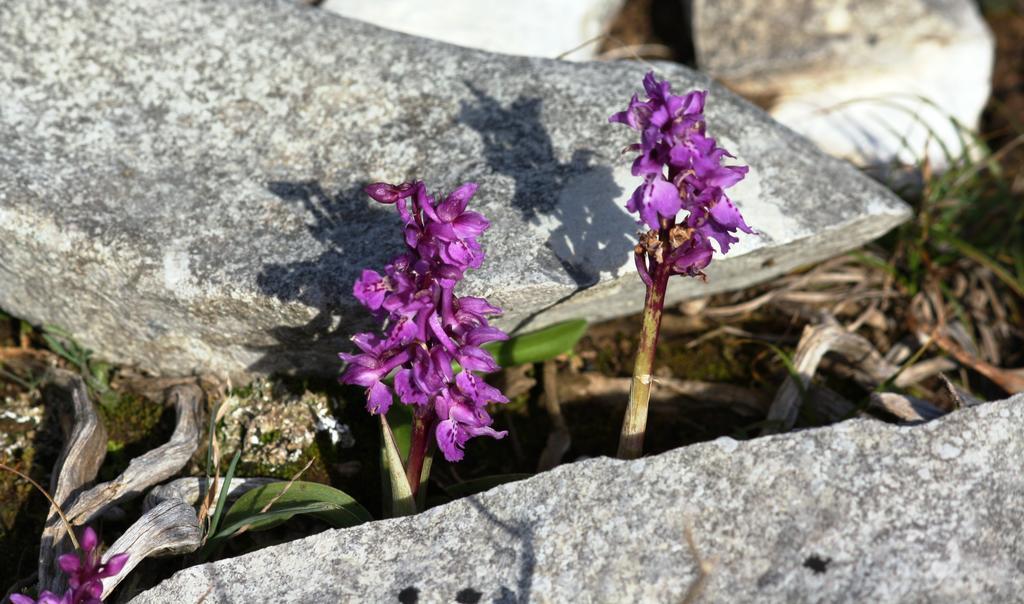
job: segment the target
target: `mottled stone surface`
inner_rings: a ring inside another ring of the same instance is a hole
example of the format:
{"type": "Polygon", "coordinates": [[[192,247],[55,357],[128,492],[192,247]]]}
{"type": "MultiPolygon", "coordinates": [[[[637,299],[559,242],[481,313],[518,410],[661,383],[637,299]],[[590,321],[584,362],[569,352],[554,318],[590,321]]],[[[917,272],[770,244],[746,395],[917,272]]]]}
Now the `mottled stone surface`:
{"type": "Polygon", "coordinates": [[[482,2],[478,0],[435,0],[428,2],[416,0],[326,0],[318,7],[335,13],[405,33],[421,36],[472,48],[516,55],[552,58],[565,54],[570,60],[588,60],[594,58],[599,44],[592,39],[604,34],[625,0],[519,0],[512,2],[482,2]]]}
{"type": "Polygon", "coordinates": [[[874,420],[853,420],[826,428],[740,442],[725,438],[630,462],[602,458],[576,463],[414,516],[324,533],[236,558],[187,569],[133,600],[134,604],[191,602],[206,594],[207,603],[264,601],[297,602],[359,601],[396,602],[401,594],[417,593],[419,603],[457,601],[459,594],[477,594],[480,602],[679,602],[697,574],[695,559],[683,538],[684,522],[690,522],[702,556],[718,560],[700,602],[1021,602],[1024,583],[1024,475],[1019,471],[1024,462],[1024,396],[974,407],[917,427],[897,427],[874,420]]]}
{"type": "Polygon", "coordinates": [[[299,469],[311,456],[323,455],[319,447],[351,448],[356,443],[348,425],[338,422],[331,412],[331,402],[325,394],[307,391],[300,394],[293,393],[279,383],[264,379],[256,379],[244,390],[230,393],[220,404],[226,410],[218,435],[223,451],[242,451],[239,461],[243,470],[253,475],[288,475],[286,470],[298,464],[299,469]]]}
{"type": "Polygon", "coordinates": [[[927,156],[935,169],[949,165],[948,153],[959,158],[971,136],[959,130],[976,128],[990,91],[995,41],[973,0],[725,0],[695,0],[692,4],[693,38],[699,67],[743,93],[762,98],[775,118],[816,142],[825,151],[861,164],[875,165],[895,160],[911,166],[927,156]]]}
{"type": "MultiPolygon", "coordinates": [[[[448,189],[470,179],[482,184],[474,204],[494,225],[482,241],[490,259],[465,282],[464,293],[485,294],[507,311],[503,327],[537,326],[570,317],[607,318],[639,310],[643,287],[630,262],[635,223],[621,206],[636,183],[621,150],[634,139],[628,128],[607,124],[607,115],[623,107],[648,67],[640,64],[573,63],[490,54],[411,37],[284,1],[115,0],[107,2],[0,2],[0,186],[0,308],[33,322],[61,325],[101,357],[158,373],[335,372],[348,335],[368,325],[368,316],[351,295],[351,284],[362,266],[380,267],[401,248],[398,216],[360,193],[367,181],[425,178],[432,187],[448,189]]],[[[709,283],[679,279],[670,287],[670,301],[746,286],[870,241],[909,216],[908,208],[882,187],[771,120],[764,113],[693,71],[663,63],[657,69],[680,88],[711,87],[708,117],[712,132],[752,170],[732,195],[760,236],[746,236],[728,258],[711,266],[709,283]]]]}

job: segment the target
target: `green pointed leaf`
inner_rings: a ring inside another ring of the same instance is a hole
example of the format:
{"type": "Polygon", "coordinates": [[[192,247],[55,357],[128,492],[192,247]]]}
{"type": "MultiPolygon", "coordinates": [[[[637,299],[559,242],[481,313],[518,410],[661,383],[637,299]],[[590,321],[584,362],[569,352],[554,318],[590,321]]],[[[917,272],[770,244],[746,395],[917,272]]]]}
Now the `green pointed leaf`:
{"type": "Polygon", "coordinates": [[[382,461],[384,473],[388,476],[387,488],[385,490],[390,494],[391,510],[391,516],[395,517],[416,514],[416,509],[411,487],[407,478],[402,458],[393,434],[386,417],[380,416],[382,431],[382,461]]]}
{"type": "Polygon", "coordinates": [[[215,542],[220,542],[233,536],[243,529],[255,531],[272,529],[298,514],[310,514],[319,515],[338,511],[334,505],[324,502],[310,502],[274,506],[265,513],[241,517],[231,523],[226,523],[214,539],[215,542]]]}
{"type": "Polygon", "coordinates": [[[493,342],[482,346],[492,354],[499,365],[507,367],[530,363],[542,362],[572,351],[576,344],[586,331],[587,321],[580,319],[561,322],[537,331],[515,336],[503,342],[493,342]]]}
{"type": "Polygon", "coordinates": [[[412,406],[403,404],[393,404],[387,414],[388,424],[391,428],[392,434],[396,445],[401,455],[403,463],[408,459],[409,452],[411,445],[413,417],[412,406]]]}
{"type": "Polygon", "coordinates": [[[223,527],[218,534],[218,538],[229,537],[245,527],[253,531],[270,529],[298,514],[312,514],[337,528],[353,526],[373,520],[368,512],[348,494],[327,485],[313,482],[296,481],[290,484],[286,482],[272,483],[255,488],[243,494],[223,517],[223,527]],[[267,512],[261,512],[268,506],[267,512]]]}
{"type": "Polygon", "coordinates": [[[227,499],[230,488],[230,484],[234,476],[241,454],[241,450],[237,450],[230,463],[218,495],[218,499],[210,521],[209,535],[215,535],[221,519],[224,512],[227,499]]]}
{"type": "Polygon", "coordinates": [[[453,498],[460,498],[486,491],[497,486],[529,478],[533,474],[521,473],[511,473],[505,474],[489,476],[462,482],[445,488],[446,493],[453,498]]]}

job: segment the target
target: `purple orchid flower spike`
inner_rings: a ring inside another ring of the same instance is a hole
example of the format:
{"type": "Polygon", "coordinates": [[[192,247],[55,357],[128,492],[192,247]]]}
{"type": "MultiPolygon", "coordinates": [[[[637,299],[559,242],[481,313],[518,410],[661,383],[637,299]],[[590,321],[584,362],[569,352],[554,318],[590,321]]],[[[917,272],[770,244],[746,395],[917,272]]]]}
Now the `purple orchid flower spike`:
{"type": "Polygon", "coordinates": [[[365,269],[353,287],[353,296],[385,323],[385,334],[360,333],[352,338],[360,352],[340,355],[348,364],[339,381],[367,388],[367,409],[374,414],[386,414],[395,394],[401,403],[413,407],[415,423],[407,473],[414,494],[418,486],[423,462],[431,438],[449,462],[463,459],[465,442],[476,435],[502,439],[507,432],[491,429],[492,420],[486,410],[488,404],[508,402],[504,396],[475,373],[493,372],[499,367],[481,344],[507,339],[507,334],[489,324],[489,319],[502,311],[481,298],[454,296],[454,290],[467,270],[481,267],[485,255],[477,239],[490,225],[481,214],[466,209],[478,187],[473,183],[464,184],[443,198],[431,196],[421,181],[398,184],[374,183],[364,189],[369,196],[382,203],[393,204],[402,220],[406,251],[385,267],[384,274],[365,269]],[[393,374],[393,390],[384,381],[393,374]],[[461,368],[456,374],[452,362],[458,362],[461,368]]]}
{"type": "Polygon", "coordinates": [[[62,596],[48,591],[41,592],[37,600],[21,594],[12,594],[10,599],[13,604],[100,604],[103,591],[102,579],[115,576],[121,572],[130,557],[125,553],[113,555],[105,563],[101,563],[101,556],[99,550],[99,538],[93,528],[86,526],[79,538],[81,553],[70,553],[62,555],[58,558],[58,565],[67,576],[69,588],[62,596]]]}
{"type": "Polygon", "coordinates": [[[638,458],[642,452],[655,351],[668,281],[673,274],[705,278],[704,270],[717,254],[725,254],[738,239],[735,232],[754,233],[724,191],[746,176],[748,166],[722,164],[731,155],[707,134],[704,113],[707,91],[693,91],[681,96],[672,93],[670,84],[649,72],[643,79],[646,101],[634,94],[625,110],[611,115],[608,121],[625,125],[640,132],[640,142],[630,146],[629,150],[638,153],[632,164],[632,173],[643,179],[626,204],[628,210],[639,215],[638,223],[648,227],[633,251],[636,267],[647,288],[642,327],[630,396],[619,445],[619,457],[638,458]]]}

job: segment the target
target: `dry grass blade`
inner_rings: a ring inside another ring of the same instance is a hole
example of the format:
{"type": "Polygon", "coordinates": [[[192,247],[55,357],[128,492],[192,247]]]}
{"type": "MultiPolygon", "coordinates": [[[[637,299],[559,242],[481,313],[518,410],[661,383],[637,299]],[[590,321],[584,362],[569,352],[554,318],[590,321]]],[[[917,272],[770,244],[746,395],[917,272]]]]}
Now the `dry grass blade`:
{"type": "Polygon", "coordinates": [[[184,501],[172,499],[163,502],[147,512],[137,521],[108,549],[104,561],[114,554],[126,553],[130,556],[125,566],[118,575],[103,580],[103,599],[140,563],[147,557],[152,557],[190,553],[198,549],[202,540],[202,530],[193,507],[184,501]]]}
{"type": "Polygon", "coordinates": [[[868,340],[856,334],[845,332],[835,337],[831,342],[828,352],[833,352],[841,356],[852,365],[853,376],[861,385],[870,389],[890,379],[899,372],[899,367],[888,362],[868,340]]]}
{"type": "Polygon", "coordinates": [[[976,406],[986,402],[975,397],[970,393],[953,383],[944,375],[940,374],[940,378],[943,384],[943,388],[939,391],[942,398],[950,403],[952,408],[958,408],[976,406]]]}
{"type": "Polygon", "coordinates": [[[542,472],[550,469],[558,465],[571,446],[571,437],[561,410],[561,404],[558,394],[558,384],[557,365],[555,361],[549,360],[542,364],[542,376],[545,408],[552,425],[548,438],[537,465],[537,471],[542,472]]]}
{"type": "Polygon", "coordinates": [[[211,483],[212,485],[205,494],[203,501],[198,513],[199,522],[202,525],[206,523],[219,495],[220,462],[221,456],[220,445],[216,435],[216,427],[227,413],[229,406],[225,400],[218,408],[215,416],[211,422],[210,446],[213,450],[212,456],[213,462],[213,475],[211,483]]]}
{"type": "MultiPolygon", "coordinates": [[[[281,497],[285,495],[291,487],[312,464],[317,459],[314,457],[309,460],[304,467],[294,474],[282,490],[275,496],[264,506],[260,510],[260,514],[266,514],[271,508],[281,497]]],[[[232,535],[237,536],[245,532],[251,528],[252,524],[245,524],[232,535]]]]}
{"type": "Polygon", "coordinates": [[[894,385],[900,388],[905,388],[919,383],[927,379],[936,375],[940,375],[944,372],[953,370],[957,367],[956,363],[944,356],[927,359],[919,362],[904,369],[894,380],[894,385]]]}
{"type": "Polygon", "coordinates": [[[67,517],[64,513],[61,508],[46,490],[37,482],[29,476],[5,464],[0,463],[0,469],[12,473],[28,482],[39,492],[46,498],[51,505],[51,509],[55,511],[61,519],[66,530],[69,530],[68,535],[75,549],[81,549],[77,538],[71,529],[72,526],[67,517]]]}
{"type": "Polygon", "coordinates": [[[88,523],[109,508],[139,495],[146,489],[171,477],[186,465],[199,444],[199,422],[200,406],[203,395],[202,391],[195,385],[174,386],[168,393],[167,399],[175,405],[177,417],[175,429],[170,440],[164,444],[131,461],[127,469],[114,480],[96,486],[78,496],[68,512],[68,516],[77,524],[88,523]]]}
{"type": "Polygon", "coordinates": [[[697,564],[698,574],[688,589],[682,601],[683,604],[693,604],[698,600],[705,590],[708,582],[714,570],[716,564],[716,560],[703,558],[697,546],[691,523],[687,521],[684,527],[684,535],[692,556],[697,564]]]}
{"type": "MultiPolygon", "coordinates": [[[[105,457],[107,445],[107,434],[87,393],[82,377],[65,370],[54,370],[48,375],[44,393],[49,408],[56,409],[65,436],[65,444],[54,468],[50,488],[53,500],[59,505],[66,506],[68,500],[84,486],[94,480],[105,457]]],[[[55,559],[68,550],[63,539],[67,531],[56,509],[52,506],[41,537],[38,565],[39,587],[58,593],[63,593],[63,577],[55,571],[55,559]]]]}

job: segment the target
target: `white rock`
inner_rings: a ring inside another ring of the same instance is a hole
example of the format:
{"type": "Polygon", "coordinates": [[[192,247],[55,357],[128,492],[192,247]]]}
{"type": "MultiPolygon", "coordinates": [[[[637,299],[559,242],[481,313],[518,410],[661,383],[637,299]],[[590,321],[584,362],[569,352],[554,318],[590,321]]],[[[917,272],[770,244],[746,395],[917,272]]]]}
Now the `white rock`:
{"type": "Polygon", "coordinates": [[[994,38],[970,0],[873,0],[841,3],[823,0],[801,3],[797,9],[787,0],[735,0],[730,2],[694,1],[694,38],[699,66],[741,92],[768,100],[772,116],[817,143],[823,150],[861,165],[916,164],[926,156],[934,168],[942,169],[972,147],[971,136],[989,95],[994,53],[994,38]]]}
{"type": "Polygon", "coordinates": [[[565,58],[573,60],[592,60],[599,43],[590,41],[605,32],[624,0],[524,0],[492,2],[477,0],[326,0],[320,8],[342,15],[405,33],[434,39],[462,46],[515,55],[555,58],[572,50],[565,58]]]}

